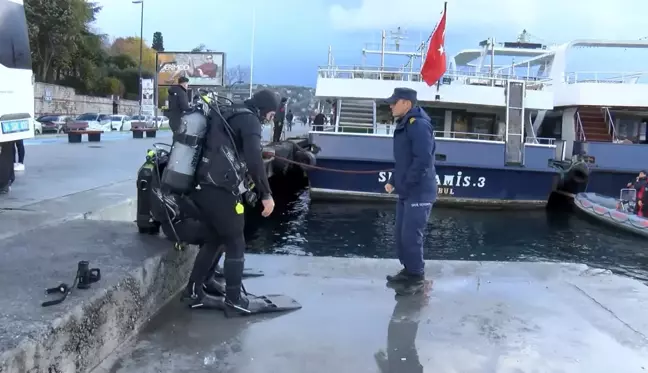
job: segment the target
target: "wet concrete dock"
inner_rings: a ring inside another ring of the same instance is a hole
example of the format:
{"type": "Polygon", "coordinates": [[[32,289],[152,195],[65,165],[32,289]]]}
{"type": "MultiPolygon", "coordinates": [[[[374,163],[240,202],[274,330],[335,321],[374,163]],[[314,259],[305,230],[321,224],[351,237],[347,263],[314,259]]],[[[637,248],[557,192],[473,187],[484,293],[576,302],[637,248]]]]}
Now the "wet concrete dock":
{"type": "Polygon", "coordinates": [[[505,372],[645,372],[648,368],[648,319],[644,316],[648,301],[648,288],[636,281],[578,265],[539,263],[455,262],[428,262],[428,275],[434,282],[426,297],[395,298],[393,292],[385,287],[384,275],[397,269],[397,262],[389,260],[264,256],[250,256],[246,264],[266,271],[267,277],[246,281],[248,290],[253,293],[282,293],[295,297],[303,304],[303,309],[289,314],[232,319],[226,319],[217,311],[189,311],[178,301],[173,301],[156,316],[133,343],[105,361],[94,373],[194,372],[228,373],[369,372],[413,373],[426,371],[450,373],[505,372]]]}
{"type": "Polygon", "coordinates": [[[185,282],[195,253],[193,249],[180,253],[170,250],[172,244],[163,238],[138,235],[134,222],[135,175],[144,160],[146,152],[154,142],[170,142],[170,133],[161,132],[156,139],[133,139],[127,134],[114,133],[106,134],[100,143],[69,144],[63,136],[45,136],[26,141],[26,171],[18,172],[11,193],[0,196],[0,280],[3,292],[0,308],[0,373],[44,372],[85,372],[99,363],[153,315],[185,282]],[[89,260],[90,266],[102,269],[102,279],[88,290],[74,290],[63,304],[43,309],[39,304],[58,295],[45,296],[43,289],[63,283],[72,284],[79,260],[89,260]]]}
{"type": "Polygon", "coordinates": [[[266,277],[245,281],[249,291],[259,294],[284,293],[299,300],[305,308],[289,314],[228,320],[216,311],[189,311],[175,299],[153,316],[184,283],[196,251],[174,252],[165,238],[138,235],[132,222],[135,174],[151,144],[165,138],[134,140],[119,134],[98,144],[68,144],[64,141],[27,141],[27,171],[19,174],[11,194],[0,197],[0,278],[4,296],[0,303],[0,373],[85,372],[95,367],[94,372],[239,372],[243,373],[340,372],[568,372],[645,372],[648,368],[648,289],[639,282],[582,266],[544,263],[429,262],[427,275],[435,281],[425,298],[410,297],[397,302],[391,290],[384,287],[384,275],[397,270],[397,263],[391,260],[318,258],[287,256],[248,256],[247,266],[265,270],[266,277]],[[76,291],[60,306],[41,308],[43,289],[64,282],[71,283],[78,260],[89,260],[91,267],[101,267],[103,279],[89,290],[76,291]],[[144,325],[144,330],[129,344],[123,343],[144,325]]]}

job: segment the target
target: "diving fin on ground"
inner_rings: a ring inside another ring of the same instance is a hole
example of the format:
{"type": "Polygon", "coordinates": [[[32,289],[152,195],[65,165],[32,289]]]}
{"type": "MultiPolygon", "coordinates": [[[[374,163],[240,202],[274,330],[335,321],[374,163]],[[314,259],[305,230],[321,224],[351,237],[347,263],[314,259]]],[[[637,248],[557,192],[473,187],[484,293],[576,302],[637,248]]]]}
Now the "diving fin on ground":
{"type": "Polygon", "coordinates": [[[201,300],[194,302],[190,307],[194,309],[215,309],[224,311],[226,317],[249,316],[259,314],[283,312],[291,311],[303,308],[296,300],[287,296],[278,294],[271,295],[257,296],[248,295],[244,303],[248,303],[244,306],[238,305],[232,303],[224,297],[212,295],[205,293],[201,300]]]}
{"type": "MultiPolygon", "coordinates": [[[[244,268],[242,276],[243,279],[247,278],[260,277],[264,276],[264,275],[263,271],[254,269],[252,268],[244,268]]],[[[220,266],[215,268],[214,275],[218,278],[223,278],[224,276],[222,268],[220,266]]]]}

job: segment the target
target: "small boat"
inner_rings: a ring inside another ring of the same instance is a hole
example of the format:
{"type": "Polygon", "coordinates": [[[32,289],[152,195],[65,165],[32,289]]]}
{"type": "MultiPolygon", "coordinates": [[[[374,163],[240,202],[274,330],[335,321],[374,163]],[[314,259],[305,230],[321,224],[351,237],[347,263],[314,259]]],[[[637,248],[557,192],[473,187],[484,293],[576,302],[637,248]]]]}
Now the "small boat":
{"type": "Polygon", "coordinates": [[[574,203],[578,210],[592,217],[609,225],[637,234],[648,237],[648,218],[642,217],[634,213],[636,194],[635,189],[622,189],[620,198],[619,199],[594,193],[580,193],[575,196],[574,203]]]}

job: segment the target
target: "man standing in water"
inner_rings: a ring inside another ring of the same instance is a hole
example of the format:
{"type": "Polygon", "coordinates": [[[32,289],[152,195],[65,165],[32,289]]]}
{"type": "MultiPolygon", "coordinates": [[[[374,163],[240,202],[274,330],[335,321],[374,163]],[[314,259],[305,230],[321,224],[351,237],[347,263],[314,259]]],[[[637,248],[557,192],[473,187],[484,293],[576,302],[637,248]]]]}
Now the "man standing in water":
{"type": "Polygon", "coordinates": [[[435,144],[432,124],[429,117],[422,108],[416,106],[417,92],[408,88],[396,88],[392,96],[387,99],[397,124],[394,132],[393,149],[395,161],[394,172],[385,186],[386,193],[396,192],[398,196],[394,237],[399,259],[404,268],[396,274],[387,276],[388,286],[394,288],[399,295],[408,295],[422,292],[425,286],[423,250],[424,235],[433,204],[436,200],[437,194],[436,172],[434,164],[435,144]]]}

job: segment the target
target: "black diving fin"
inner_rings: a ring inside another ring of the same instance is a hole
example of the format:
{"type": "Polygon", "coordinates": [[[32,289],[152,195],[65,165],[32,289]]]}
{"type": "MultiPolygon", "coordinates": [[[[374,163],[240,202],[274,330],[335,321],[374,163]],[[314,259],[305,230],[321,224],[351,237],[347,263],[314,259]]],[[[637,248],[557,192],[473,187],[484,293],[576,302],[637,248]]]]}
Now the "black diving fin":
{"type": "MultiPolygon", "coordinates": [[[[254,269],[252,268],[244,268],[242,275],[242,278],[249,278],[260,277],[264,276],[264,275],[263,271],[254,269]]],[[[215,267],[214,275],[218,278],[222,278],[224,277],[223,270],[220,266],[215,267]]]]}
{"type": "Polygon", "coordinates": [[[192,309],[214,309],[224,311],[226,317],[248,316],[260,314],[283,312],[291,311],[301,309],[302,305],[294,299],[287,296],[278,294],[272,295],[257,296],[249,295],[246,296],[247,303],[245,306],[234,304],[225,297],[213,295],[205,293],[202,298],[191,305],[192,309]]]}

